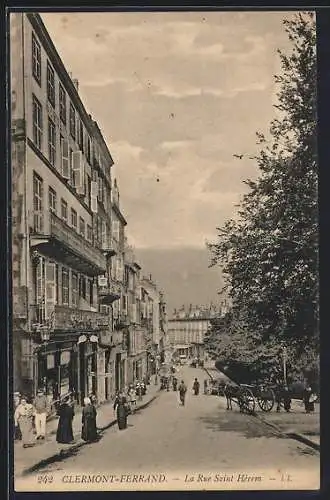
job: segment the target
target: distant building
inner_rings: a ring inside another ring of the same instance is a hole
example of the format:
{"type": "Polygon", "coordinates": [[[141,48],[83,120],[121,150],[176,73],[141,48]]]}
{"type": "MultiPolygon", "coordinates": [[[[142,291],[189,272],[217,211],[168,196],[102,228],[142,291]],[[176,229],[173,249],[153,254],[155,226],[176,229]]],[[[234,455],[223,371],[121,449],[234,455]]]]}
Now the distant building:
{"type": "Polygon", "coordinates": [[[220,309],[212,305],[208,306],[194,306],[190,305],[188,309],[183,306],[178,310],[174,311],[172,318],[168,320],[168,332],[169,340],[174,356],[197,357],[203,358],[204,354],[204,339],[210,325],[210,319],[221,314],[220,309]]]}

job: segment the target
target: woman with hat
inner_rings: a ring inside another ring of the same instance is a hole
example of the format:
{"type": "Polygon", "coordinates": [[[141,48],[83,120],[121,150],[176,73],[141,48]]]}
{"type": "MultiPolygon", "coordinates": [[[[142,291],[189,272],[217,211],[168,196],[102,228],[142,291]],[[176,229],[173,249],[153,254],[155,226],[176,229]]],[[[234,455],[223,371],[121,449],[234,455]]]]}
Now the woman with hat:
{"type": "Polygon", "coordinates": [[[63,400],[58,410],[59,419],[57,431],[56,436],[56,441],[61,444],[70,444],[73,440],[73,436],[72,423],[74,415],[74,410],[70,395],[67,395],[63,400]]]}
{"type": "Polygon", "coordinates": [[[82,431],[81,436],[84,441],[91,442],[96,441],[98,436],[97,437],[96,415],[97,415],[96,408],[93,406],[89,397],[84,397],[84,406],[82,412],[82,431]]]}
{"type": "Polygon", "coordinates": [[[34,440],[33,427],[33,420],[35,412],[34,406],[28,402],[27,396],[22,396],[20,402],[15,411],[14,416],[15,426],[20,428],[22,436],[22,440],[23,448],[31,447],[35,444],[34,440]]]}
{"type": "Polygon", "coordinates": [[[113,408],[116,413],[117,417],[117,422],[119,430],[122,430],[127,428],[127,427],[128,404],[126,396],[123,390],[121,390],[116,396],[113,408]]]}

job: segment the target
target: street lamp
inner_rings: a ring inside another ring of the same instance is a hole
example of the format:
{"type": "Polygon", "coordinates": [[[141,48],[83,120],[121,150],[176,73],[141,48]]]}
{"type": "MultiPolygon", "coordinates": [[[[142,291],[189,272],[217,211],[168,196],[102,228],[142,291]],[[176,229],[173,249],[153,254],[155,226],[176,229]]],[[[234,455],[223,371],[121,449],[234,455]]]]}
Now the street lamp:
{"type": "MultiPolygon", "coordinates": [[[[45,353],[44,353],[46,356],[46,348],[51,336],[51,327],[48,325],[43,325],[37,324],[32,326],[35,332],[36,333],[40,335],[40,339],[42,343],[42,344],[35,347],[33,351],[33,354],[39,354],[42,349],[44,349],[45,353]]],[[[48,388],[47,387],[47,377],[45,376],[43,377],[43,381],[44,389],[48,388]]],[[[35,374],[36,378],[36,382],[38,382],[38,372],[37,370],[35,374]]],[[[37,390],[37,387],[35,387],[35,390],[37,390]]],[[[37,362],[39,365],[38,361],[37,362]]]]}

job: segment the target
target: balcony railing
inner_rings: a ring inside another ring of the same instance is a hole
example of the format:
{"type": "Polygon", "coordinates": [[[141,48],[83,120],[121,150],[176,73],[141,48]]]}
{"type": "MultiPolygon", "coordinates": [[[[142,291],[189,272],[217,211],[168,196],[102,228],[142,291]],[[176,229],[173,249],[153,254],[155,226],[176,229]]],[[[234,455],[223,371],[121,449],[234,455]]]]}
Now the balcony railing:
{"type": "Polygon", "coordinates": [[[47,307],[43,304],[38,304],[30,307],[31,329],[47,326],[51,331],[68,329],[67,330],[79,332],[93,331],[105,329],[109,327],[109,315],[99,312],[82,310],[60,305],[50,306],[47,307]]]}
{"type": "Polygon", "coordinates": [[[94,246],[58,217],[54,213],[50,213],[50,230],[51,236],[61,243],[70,250],[77,254],[85,260],[89,262],[104,272],[106,269],[106,258],[102,251],[94,246]]]}

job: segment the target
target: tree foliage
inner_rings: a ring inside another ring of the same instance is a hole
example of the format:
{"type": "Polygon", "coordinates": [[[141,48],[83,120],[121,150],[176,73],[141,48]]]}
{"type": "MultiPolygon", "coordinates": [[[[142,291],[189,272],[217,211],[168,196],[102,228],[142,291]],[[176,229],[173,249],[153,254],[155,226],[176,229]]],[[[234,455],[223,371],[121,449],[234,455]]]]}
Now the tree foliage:
{"type": "MultiPolygon", "coordinates": [[[[238,218],[227,221],[218,231],[218,241],[209,245],[213,265],[221,265],[233,305],[233,311],[230,327],[226,326],[226,335],[230,335],[230,351],[239,346],[241,353],[254,351],[256,356],[260,354],[259,349],[277,347],[283,342],[292,348],[291,358],[296,360],[308,345],[315,354],[317,348],[318,326],[318,209],[317,182],[318,178],[316,128],[316,31],[313,13],[298,13],[292,21],[284,20],[284,26],[293,48],[289,54],[279,53],[282,71],[275,79],[279,87],[277,96],[276,115],[270,125],[268,138],[257,132],[260,151],[255,160],[259,173],[256,180],[245,180],[249,191],[243,196],[238,213],[238,218]],[[242,334],[242,315],[244,326],[242,334]]],[[[213,344],[215,332],[220,330],[213,326],[213,344]]]]}

